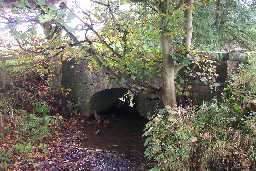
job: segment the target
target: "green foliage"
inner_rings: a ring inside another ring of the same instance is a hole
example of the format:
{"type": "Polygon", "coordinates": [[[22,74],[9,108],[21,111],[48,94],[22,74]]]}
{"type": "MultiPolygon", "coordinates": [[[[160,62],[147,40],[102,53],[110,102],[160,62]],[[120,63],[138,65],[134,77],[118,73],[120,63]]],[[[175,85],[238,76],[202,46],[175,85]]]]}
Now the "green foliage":
{"type": "Polygon", "coordinates": [[[50,110],[48,105],[44,103],[38,102],[36,104],[35,102],[35,107],[36,113],[38,113],[42,114],[42,116],[50,115],[49,114],[50,110]]]}
{"type": "Polygon", "coordinates": [[[19,144],[15,144],[14,148],[15,152],[20,153],[31,153],[32,151],[33,146],[29,143],[17,143],[19,144]]]}
{"type": "Polygon", "coordinates": [[[208,104],[204,104],[200,106],[200,109],[197,113],[197,115],[194,121],[195,129],[195,130],[198,135],[202,134],[207,131],[211,132],[212,134],[216,136],[216,138],[221,140],[225,140],[227,139],[227,135],[224,135],[228,132],[223,132],[223,128],[227,128],[230,124],[231,120],[230,119],[232,116],[231,112],[227,106],[222,105],[218,106],[218,105],[215,101],[214,103],[208,104]]]}
{"type": "Polygon", "coordinates": [[[179,169],[184,170],[204,168],[204,170],[211,169],[215,170],[227,168],[232,169],[236,168],[251,167],[255,167],[255,152],[256,146],[255,117],[245,117],[240,113],[234,113],[229,105],[224,103],[218,104],[215,100],[211,103],[203,104],[198,111],[193,110],[175,109],[166,109],[160,110],[158,114],[147,124],[144,135],[146,139],[145,143],[146,147],[145,155],[151,159],[157,160],[158,167],[164,170],[175,170],[179,169]]]}
{"type": "Polygon", "coordinates": [[[179,169],[184,170],[188,164],[191,140],[192,137],[190,125],[189,123],[190,119],[188,118],[192,116],[187,115],[186,111],[181,109],[171,109],[167,108],[159,110],[159,114],[150,121],[146,126],[145,132],[143,136],[146,137],[145,144],[146,148],[145,155],[151,159],[157,160],[159,167],[163,170],[174,170],[179,169]]]}
{"type": "Polygon", "coordinates": [[[52,122],[53,124],[54,118],[47,115],[42,117],[39,117],[33,114],[28,114],[22,118],[21,124],[19,129],[22,135],[22,136],[26,142],[33,142],[31,143],[37,142],[41,140],[45,137],[50,135],[51,131],[49,126],[52,122]]]}
{"type": "Polygon", "coordinates": [[[5,115],[9,113],[10,111],[11,113],[12,108],[11,104],[11,100],[7,98],[4,98],[0,96],[0,112],[1,110],[2,114],[6,114],[5,115]]]}
{"type": "MultiPolygon", "coordinates": [[[[225,88],[223,101],[229,104],[231,110],[236,113],[244,113],[238,117],[243,118],[245,114],[249,117],[252,116],[256,116],[256,86],[255,82],[256,72],[256,64],[253,58],[256,54],[250,54],[246,63],[240,64],[240,66],[236,72],[232,74],[227,87],[225,88]]],[[[240,125],[244,125],[244,123],[239,123],[240,125]]]]}
{"type": "Polygon", "coordinates": [[[10,161],[11,155],[10,151],[0,148],[0,170],[7,170],[8,166],[8,164],[10,161]]]}
{"type": "MultiPolygon", "coordinates": [[[[111,20],[105,25],[101,33],[106,39],[108,44],[117,52],[122,55],[120,59],[113,58],[112,52],[104,45],[100,44],[99,43],[97,47],[100,52],[104,52],[105,55],[108,51],[106,61],[108,65],[111,69],[116,71],[135,80],[142,81],[147,81],[152,79],[152,78],[160,73],[160,70],[158,64],[161,59],[160,53],[158,24],[157,24],[156,20],[158,20],[157,15],[151,14],[144,16],[140,15],[137,10],[129,10],[123,11],[119,9],[116,15],[118,22],[121,27],[122,31],[120,31],[120,28],[113,24],[111,20]]],[[[107,16],[111,18],[110,14],[105,11],[107,10],[97,11],[97,15],[103,16],[107,16]]],[[[135,5],[130,8],[135,8],[135,5]]]]}
{"type": "Polygon", "coordinates": [[[157,167],[155,167],[149,170],[150,171],[162,171],[157,167]]]}
{"type": "Polygon", "coordinates": [[[6,150],[2,149],[0,149],[0,161],[2,162],[6,161],[4,162],[8,162],[10,159],[10,152],[6,150]]]}
{"type": "Polygon", "coordinates": [[[2,133],[0,133],[0,140],[4,138],[4,134],[2,133]]]}
{"type": "MultiPolygon", "coordinates": [[[[200,110],[168,109],[159,110],[159,114],[152,119],[147,125],[145,132],[147,150],[144,154],[158,162],[159,169],[157,167],[151,170],[186,170],[190,168],[198,169],[211,168],[216,169],[232,167],[242,167],[244,162],[249,161],[249,165],[255,165],[255,138],[255,116],[245,117],[241,103],[255,99],[256,87],[256,71],[254,61],[249,61],[249,63],[240,68],[240,72],[233,76],[227,95],[222,104],[216,102],[202,105],[200,110]]],[[[148,0],[135,0],[131,2],[141,2],[145,5],[137,4],[128,9],[121,10],[117,1],[112,1],[107,5],[95,4],[95,11],[90,11],[79,19],[86,23],[79,23],[81,28],[91,33],[90,28],[92,24],[96,29],[99,23],[104,23],[104,27],[100,26],[99,36],[92,36],[92,44],[100,55],[105,54],[103,59],[114,72],[125,75],[136,81],[150,81],[159,75],[162,68],[161,61],[160,39],[159,34],[162,28],[159,27],[161,15],[166,15],[166,30],[175,53],[170,56],[175,62],[186,65],[191,64],[184,71],[189,77],[181,81],[186,82],[197,79],[211,86],[215,80],[215,69],[211,60],[195,60],[191,63],[187,58],[188,50],[183,47],[184,29],[184,5],[176,1],[167,4],[167,15],[160,12],[159,6],[162,1],[148,0]],[[109,6],[114,10],[111,15],[109,6]],[[101,38],[105,43],[100,44],[101,38]]],[[[193,13],[193,44],[196,48],[210,50],[238,47],[249,49],[254,48],[256,35],[255,18],[255,5],[238,1],[197,1],[193,13]]],[[[30,50],[29,53],[15,53],[14,56],[23,57],[24,61],[11,61],[6,65],[16,65],[12,70],[21,72],[26,70],[16,67],[20,64],[30,65],[36,58],[61,57],[60,62],[71,57],[88,57],[85,53],[86,45],[77,43],[74,47],[70,47],[70,41],[59,35],[47,41],[37,33],[35,27],[31,27],[24,32],[18,31],[14,25],[19,21],[27,21],[22,16],[28,10],[16,9],[16,17],[21,16],[12,25],[12,33],[24,49],[30,50]],[[30,51],[36,52],[30,54],[30,51]]],[[[32,144],[41,140],[50,134],[50,126],[54,119],[49,114],[49,107],[42,103],[35,103],[36,114],[22,114],[18,132],[20,133],[23,141],[15,146],[16,151],[22,153],[30,152],[32,144]]],[[[47,30],[49,35],[60,28],[53,26],[60,24],[72,33],[74,31],[67,27],[65,19],[74,16],[77,11],[65,18],[67,11],[58,9],[53,6],[47,6],[44,0],[35,1],[44,12],[40,16],[38,11],[33,15],[27,15],[31,21],[38,21],[42,24],[52,24],[53,29],[47,30]]],[[[50,68],[39,67],[35,69],[53,74],[57,63],[53,63],[50,68]]],[[[101,69],[93,57],[90,61],[91,68],[101,69]]],[[[28,4],[28,0],[23,0],[19,3],[22,9],[28,4]]],[[[33,93],[32,98],[26,99],[27,104],[35,99],[33,93]]],[[[0,107],[5,109],[6,104],[2,103],[0,107]]],[[[127,3],[129,0],[122,0],[121,3],[127,3]]],[[[49,80],[55,78],[49,76],[49,80]]]]}
{"type": "Polygon", "coordinates": [[[202,155],[202,162],[206,165],[210,166],[210,168],[219,169],[226,167],[228,168],[239,167],[237,168],[249,167],[243,165],[243,162],[246,162],[250,161],[250,165],[255,167],[254,159],[252,158],[252,154],[256,147],[255,144],[256,139],[256,135],[254,129],[256,123],[252,124],[255,118],[250,118],[244,117],[243,113],[238,110],[234,110],[233,106],[229,106],[229,104],[217,104],[217,101],[209,104],[204,104],[197,113],[193,123],[194,127],[195,134],[197,137],[200,144],[201,150],[205,150],[202,155]]]}
{"type": "MultiPolygon", "coordinates": [[[[23,160],[33,160],[33,152],[47,154],[47,146],[41,143],[51,136],[52,130],[52,125],[56,123],[55,117],[49,116],[50,109],[46,102],[42,101],[42,97],[37,95],[37,93],[40,94],[39,90],[48,95],[48,91],[43,88],[47,88],[47,84],[33,84],[32,81],[36,83],[40,82],[41,78],[45,78],[44,72],[45,68],[44,61],[35,60],[39,63],[35,63],[35,67],[41,64],[42,69],[36,67],[31,70],[27,68],[25,73],[20,70],[10,90],[1,93],[0,100],[0,112],[3,116],[3,131],[0,136],[0,170],[7,170],[13,167],[13,159],[16,163],[17,156],[23,160]],[[3,151],[1,145],[9,151],[3,151]],[[27,111],[29,110],[34,113],[30,115],[27,111]],[[22,109],[28,109],[26,110],[19,110],[22,109]],[[40,89],[35,89],[39,87],[40,89]],[[21,77],[21,73],[23,74],[21,77]]],[[[18,61],[7,61],[8,65],[17,64],[21,61],[17,60],[18,61]]],[[[34,61],[29,59],[28,61],[34,61]]]]}
{"type": "Polygon", "coordinates": [[[248,59],[247,63],[241,64],[239,69],[238,67],[238,72],[234,73],[231,78],[229,87],[228,87],[232,92],[233,95],[238,96],[243,96],[244,98],[248,98],[245,100],[251,100],[256,98],[256,62],[253,58],[255,57],[255,54],[248,54],[248,59]]]}
{"type": "Polygon", "coordinates": [[[205,3],[207,1],[199,1],[195,6],[193,21],[193,37],[194,47],[197,47],[198,49],[213,50],[226,48],[230,48],[241,47],[247,49],[252,49],[255,45],[255,31],[253,31],[255,27],[255,18],[252,16],[255,16],[255,3],[253,6],[250,1],[208,1],[205,3]]]}
{"type": "MultiPolygon", "coordinates": [[[[193,88],[194,85],[198,85],[209,86],[210,90],[214,90],[216,86],[216,79],[218,75],[217,72],[217,68],[218,62],[219,61],[210,59],[208,55],[197,54],[192,52],[193,56],[192,60],[188,61],[186,58],[188,66],[187,65],[180,70],[176,78],[176,86],[177,94],[181,95],[192,96],[191,92],[194,91],[193,88]]],[[[198,99],[200,98],[199,96],[198,99]]]]}

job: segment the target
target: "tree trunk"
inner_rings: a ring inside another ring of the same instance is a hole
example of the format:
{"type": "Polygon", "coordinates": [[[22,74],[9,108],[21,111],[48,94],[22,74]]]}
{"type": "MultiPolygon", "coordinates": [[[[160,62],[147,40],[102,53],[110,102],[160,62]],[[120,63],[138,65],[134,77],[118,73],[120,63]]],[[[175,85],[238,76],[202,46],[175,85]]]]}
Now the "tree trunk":
{"type": "Polygon", "coordinates": [[[173,48],[170,42],[170,39],[168,35],[168,18],[167,20],[168,14],[168,2],[167,0],[163,0],[160,4],[160,8],[159,8],[162,14],[161,17],[160,30],[161,28],[161,37],[160,37],[162,52],[163,64],[162,68],[163,88],[163,95],[162,99],[166,107],[167,106],[173,107],[177,105],[176,100],[175,80],[175,69],[174,60],[172,59],[170,54],[173,52],[173,48]]]}
{"type": "Polygon", "coordinates": [[[0,89],[5,90],[7,82],[7,75],[6,68],[3,66],[6,64],[2,64],[4,65],[0,67],[0,76],[1,80],[0,83],[1,81],[1,85],[0,89]]]}
{"type": "Polygon", "coordinates": [[[3,134],[4,132],[4,126],[3,115],[4,114],[0,113],[0,133],[3,134]]]}
{"type": "Polygon", "coordinates": [[[186,0],[186,8],[184,14],[185,19],[184,17],[185,22],[184,25],[185,29],[184,27],[186,33],[185,40],[185,45],[188,50],[191,48],[192,42],[193,25],[193,6],[194,0],[186,0]]]}
{"type": "Polygon", "coordinates": [[[168,106],[172,107],[176,106],[176,98],[175,81],[175,68],[173,59],[171,59],[170,54],[172,50],[170,49],[172,49],[170,45],[168,37],[164,35],[161,35],[162,56],[163,58],[163,69],[162,73],[163,79],[163,101],[166,106],[168,106]]]}
{"type": "Polygon", "coordinates": [[[216,7],[215,14],[215,25],[217,29],[218,32],[220,29],[221,15],[221,2],[220,1],[222,0],[217,0],[216,2],[216,6],[215,9],[216,7]]]}

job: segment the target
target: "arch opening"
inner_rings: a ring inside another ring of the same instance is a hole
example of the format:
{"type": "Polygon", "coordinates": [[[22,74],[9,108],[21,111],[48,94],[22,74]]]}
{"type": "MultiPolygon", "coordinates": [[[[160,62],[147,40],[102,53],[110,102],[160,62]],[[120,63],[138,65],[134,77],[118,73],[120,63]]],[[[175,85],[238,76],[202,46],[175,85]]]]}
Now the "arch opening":
{"type": "Polygon", "coordinates": [[[129,96],[123,97],[129,90],[125,88],[112,88],[110,89],[106,89],[102,91],[95,93],[91,98],[90,102],[91,108],[91,112],[96,111],[98,115],[106,121],[99,134],[95,134],[99,127],[97,123],[93,124],[86,124],[85,127],[87,134],[88,139],[84,142],[91,147],[91,143],[95,147],[102,149],[113,149],[124,152],[126,151],[133,150],[143,152],[144,149],[142,135],[146,120],[144,117],[140,116],[134,106],[130,105],[131,100],[129,96]]]}
{"type": "Polygon", "coordinates": [[[90,102],[90,112],[95,118],[100,117],[104,119],[116,119],[136,117],[137,117],[138,120],[140,117],[139,113],[137,111],[134,106],[133,98],[133,94],[126,88],[109,88],[111,89],[106,89],[96,93],[91,97],[90,102]]]}

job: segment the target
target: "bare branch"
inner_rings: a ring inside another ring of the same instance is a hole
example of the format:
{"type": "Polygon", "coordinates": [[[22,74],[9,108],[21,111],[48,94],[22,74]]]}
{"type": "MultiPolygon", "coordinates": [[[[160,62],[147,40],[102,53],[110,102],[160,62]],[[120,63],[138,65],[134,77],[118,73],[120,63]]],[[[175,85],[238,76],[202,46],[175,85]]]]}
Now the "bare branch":
{"type": "MultiPolygon", "coordinates": [[[[78,16],[74,13],[73,12],[71,9],[67,8],[70,12],[78,18],[84,25],[85,26],[94,33],[101,43],[105,45],[114,55],[120,58],[122,57],[122,55],[116,51],[111,47],[111,44],[107,43],[107,42],[94,28],[92,23],[90,24],[89,24],[85,22],[78,16]]],[[[85,14],[89,17],[91,16],[89,14],[85,14]]],[[[93,21],[90,18],[91,22],[93,21]]]]}

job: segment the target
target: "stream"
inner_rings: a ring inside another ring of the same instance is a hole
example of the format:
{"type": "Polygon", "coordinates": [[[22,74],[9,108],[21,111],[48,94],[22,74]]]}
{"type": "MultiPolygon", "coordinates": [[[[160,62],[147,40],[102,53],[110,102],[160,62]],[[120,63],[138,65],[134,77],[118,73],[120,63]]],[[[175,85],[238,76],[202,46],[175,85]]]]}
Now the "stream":
{"type": "Polygon", "coordinates": [[[110,117],[108,122],[100,134],[96,134],[98,126],[95,120],[86,120],[81,116],[74,117],[66,121],[61,127],[59,131],[59,138],[56,147],[51,148],[49,159],[40,163],[37,168],[39,170],[45,170],[58,171],[62,170],[101,171],[141,171],[148,170],[147,162],[143,155],[144,151],[143,140],[141,137],[146,120],[140,117],[133,111],[125,111],[124,114],[120,114],[116,117],[110,117]]]}

